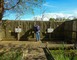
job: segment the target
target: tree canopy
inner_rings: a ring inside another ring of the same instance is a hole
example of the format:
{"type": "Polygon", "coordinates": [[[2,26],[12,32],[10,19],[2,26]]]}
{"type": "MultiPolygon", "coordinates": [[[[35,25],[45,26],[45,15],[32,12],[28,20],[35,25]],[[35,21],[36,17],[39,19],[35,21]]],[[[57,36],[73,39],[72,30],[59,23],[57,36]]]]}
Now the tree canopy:
{"type": "Polygon", "coordinates": [[[21,14],[25,12],[30,12],[35,13],[33,12],[36,6],[37,8],[42,6],[42,4],[46,1],[44,0],[0,0],[0,21],[2,18],[1,16],[3,16],[3,12],[4,13],[8,10],[14,11],[15,12],[21,14]]]}
{"type": "Polygon", "coordinates": [[[50,18],[49,21],[54,21],[55,19],[54,18],[50,18]]]}

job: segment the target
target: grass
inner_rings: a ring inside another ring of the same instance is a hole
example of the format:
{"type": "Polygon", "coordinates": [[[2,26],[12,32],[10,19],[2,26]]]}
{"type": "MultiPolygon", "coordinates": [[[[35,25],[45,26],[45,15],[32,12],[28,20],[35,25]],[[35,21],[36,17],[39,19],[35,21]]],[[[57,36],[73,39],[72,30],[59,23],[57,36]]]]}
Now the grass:
{"type": "Polygon", "coordinates": [[[62,44],[62,47],[58,50],[50,50],[50,52],[52,55],[54,59],[55,60],[77,60],[77,50],[73,49],[67,50],[68,49],[64,49],[64,44],[62,44]]]}
{"type": "Polygon", "coordinates": [[[0,53],[0,60],[21,60],[22,58],[22,54],[21,50],[13,50],[9,51],[5,53],[4,52],[0,53]]]}
{"type": "Polygon", "coordinates": [[[64,43],[63,43],[61,48],[58,49],[60,50],[51,50],[51,53],[55,60],[77,60],[77,53],[76,55],[77,51],[77,50],[73,49],[68,49],[70,50],[64,49],[64,43]]]}
{"type": "Polygon", "coordinates": [[[75,54],[77,51],[77,50],[64,50],[66,51],[60,50],[51,50],[51,53],[55,60],[77,60],[77,55],[75,54]]]}

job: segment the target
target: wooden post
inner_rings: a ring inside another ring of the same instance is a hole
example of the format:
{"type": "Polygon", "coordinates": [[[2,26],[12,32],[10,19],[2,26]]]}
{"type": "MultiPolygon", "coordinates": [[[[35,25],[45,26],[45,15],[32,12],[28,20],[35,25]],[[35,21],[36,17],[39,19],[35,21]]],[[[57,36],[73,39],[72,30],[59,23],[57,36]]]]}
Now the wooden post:
{"type": "Polygon", "coordinates": [[[21,29],[19,26],[16,28],[15,29],[16,34],[17,32],[17,38],[18,42],[20,38],[21,29]]]}
{"type": "Polygon", "coordinates": [[[18,31],[17,36],[18,42],[20,38],[20,33],[18,31]]]}
{"type": "Polygon", "coordinates": [[[51,40],[51,33],[49,33],[49,40],[51,40]]]}
{"type": "MultiPolygon", "coordinates": [[[[34,31],[34,39],[36,39],[36,36],[34,31]]],[[[34,22],[34,27],[36,24],[36,19],[34,22]]]]}
{"type": "Polygon", "coordinates": [[[53,31],[53,29],[51,27],[47,29],[47,31],[49,34],[49,38],[51,41],[51,34],[53,31]]]}

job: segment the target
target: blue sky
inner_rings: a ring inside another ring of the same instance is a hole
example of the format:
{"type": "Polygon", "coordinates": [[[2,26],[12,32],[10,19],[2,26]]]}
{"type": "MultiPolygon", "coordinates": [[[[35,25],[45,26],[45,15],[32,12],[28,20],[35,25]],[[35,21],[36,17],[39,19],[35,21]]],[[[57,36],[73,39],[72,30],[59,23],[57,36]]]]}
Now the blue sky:
{"type": "Polygon", "coordinates": [[[48,0],[47,2],[46,0],[46,4],[49,6],[45,6],[49,9],[51,7],[52,7],[51,10],[51,12],[59,12],[64,11],[68,11],[68,14],[70,10],[70,13],[72,9],[73,10],[77,9],[76,5],[77,7],[77,0],[48,0]]]}
{"type": "MultiPolygon", "coordinates": [[[[37,17],[38,19],[41,18],[42,14],[44,14],[44,18],[47,19],[48,19],[52,17],[57,17],[55,15],[63,17],[65,17],[69,16],[67,17],[71,16],[75,16],[76,18],[77,14],[77,6],[76,8],[77,4],[77,0],[46,0],[46,1],[40,9],[36,8],[34,11],[35,13],[34,14],[26,13],[20,17],[19,18],[19,19],[24,20],[31,20],[35,18],[33,17],[37,17]]],[[[6,19],[11,20],[9,19],[14,20],[16,19],[16,15],[18,15],[14,12],[8,12],[8,11],[4,14],[4,18],[2,19],[6,19]]]]}

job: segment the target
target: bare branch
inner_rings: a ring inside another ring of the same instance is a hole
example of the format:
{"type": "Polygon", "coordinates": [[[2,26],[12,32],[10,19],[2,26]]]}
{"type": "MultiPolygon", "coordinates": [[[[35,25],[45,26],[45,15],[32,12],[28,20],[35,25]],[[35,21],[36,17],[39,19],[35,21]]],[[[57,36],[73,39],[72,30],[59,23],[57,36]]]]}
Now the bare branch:
{"type": "Polygon", "coordinates": [[[14,8],[22,1],[20,0],[16,3],[17,4],[9,8],[4,8],[5,10],[9,10],[14,8]]]}

